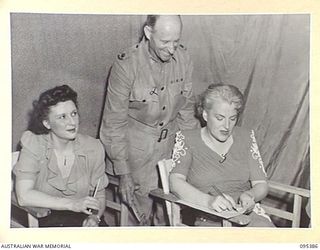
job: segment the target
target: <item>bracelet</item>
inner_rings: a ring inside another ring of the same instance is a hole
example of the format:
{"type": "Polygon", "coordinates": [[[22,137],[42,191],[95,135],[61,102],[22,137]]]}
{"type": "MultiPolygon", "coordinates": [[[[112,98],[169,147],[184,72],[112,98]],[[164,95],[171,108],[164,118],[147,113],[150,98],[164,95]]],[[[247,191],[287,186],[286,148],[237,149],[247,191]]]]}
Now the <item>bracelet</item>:
{"type": "Polygon", "coordinates": [[[101,220],[99,216],[97,215],[92,214],[90,215],[89,216],[89,217],[94,218],[98,224],[102,221],[101,220]]]}

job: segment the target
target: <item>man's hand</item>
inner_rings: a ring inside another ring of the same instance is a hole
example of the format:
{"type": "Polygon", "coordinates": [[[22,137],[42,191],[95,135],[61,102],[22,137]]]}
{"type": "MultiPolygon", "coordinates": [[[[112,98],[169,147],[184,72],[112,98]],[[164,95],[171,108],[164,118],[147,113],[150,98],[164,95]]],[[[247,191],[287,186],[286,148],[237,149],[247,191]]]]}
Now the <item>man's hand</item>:
{"type": "Polygon", "coordinates": [[[122,201],[129,205],[131,207],[133,203],[134,193],[135,188],[132,176],[130,175],[132,174],[123,174],[125,175],[120,175],[119,190],[122,201]]]}

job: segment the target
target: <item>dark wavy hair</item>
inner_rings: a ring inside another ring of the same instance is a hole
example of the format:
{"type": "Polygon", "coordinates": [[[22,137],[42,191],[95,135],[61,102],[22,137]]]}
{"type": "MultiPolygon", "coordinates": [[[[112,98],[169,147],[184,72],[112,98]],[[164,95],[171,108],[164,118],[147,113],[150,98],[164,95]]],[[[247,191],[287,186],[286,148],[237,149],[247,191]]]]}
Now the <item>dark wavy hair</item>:
{"type": "Polygon", "coordinates": [[[71,88],[67,85],[60,85],[62,86],[57,86],[44,92],[40,95],[38,100],[33,101],[33,109],[30,114],[30,118],[29,122],[28,129],[29,130],[36,134],[48,134],[49,130],[43,125],[43,121],[47,119],[50,111],[50,107],[54,106],[60,102],[63,102],[71,100],[75,105],[78,109],[77,93],[71,88]]]}
{"type": "Polygon", "coordinates": [[[243,111],[244,99],[243,95],[238,88],[233,85],[220,83],[218,84],[210,84],[206,90],[200,95],[200,99],[197,105],[197,112],[198,117],[202,116],[203,110],[207,111],[211,109],[213,104],[213,101],[216,99],[224,100],[230,104],[234,104],[238,115],[239,116],[242,112],[243,111]]]}

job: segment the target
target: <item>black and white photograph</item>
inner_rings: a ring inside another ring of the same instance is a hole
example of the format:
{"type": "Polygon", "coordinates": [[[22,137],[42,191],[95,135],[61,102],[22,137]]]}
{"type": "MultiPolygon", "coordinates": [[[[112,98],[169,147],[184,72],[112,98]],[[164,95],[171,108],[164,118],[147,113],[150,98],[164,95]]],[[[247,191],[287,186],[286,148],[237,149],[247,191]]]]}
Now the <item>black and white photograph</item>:
{"type": "Polygon", "coordinates": [[[14,167],[12,222],[28,227],[37,226],[43,227],[120,226],[175,226],[183,223],[192,226],[311,227],[310,194],[309,95],[310,14],[246,15],[98,15],[11,13],[12,79],[12,151],[17,161],[14,167]],[[175,200],[186,202],[180,212],[172,209],[175,200]],[[19,222],[20,216],[28,219],[24,224],[19,222]],[[201,210],[196,212],[192,205],[201,210]]]}
{"type": "MultiPolygon", "coordinates": [[[[154,234],[156,229],[174,239],[174,234],[181,229],[187,230],[186,237],[202,238],[201,230],[214,240],[222,241],[223,231],[237,235],[237,240],[250,230],[251,238],[264,239],[267,231],[276,236],[279,229],[291,233],[310,232],[317,227],[314,194],[315,185],[313,177],[312,155],[316,153],[312,147],[311,87],[315,84],[311,75],[312,61],[312,12],[283,13],[166,13],[148,12],[131,14],[125,13],[70,13],[9,11],[10,46],[11,122],[10,190],[6,194],[10,201],[7,218],[9,232],[54,232],[58,235],[81,232],[96,234],[95,239],[123,233],[154,234]]],[[[318,248],[319,238],[308,245],[299,248],[318,248]]],[[[61,245],[55,248],[69,248],[61,245]]]]}

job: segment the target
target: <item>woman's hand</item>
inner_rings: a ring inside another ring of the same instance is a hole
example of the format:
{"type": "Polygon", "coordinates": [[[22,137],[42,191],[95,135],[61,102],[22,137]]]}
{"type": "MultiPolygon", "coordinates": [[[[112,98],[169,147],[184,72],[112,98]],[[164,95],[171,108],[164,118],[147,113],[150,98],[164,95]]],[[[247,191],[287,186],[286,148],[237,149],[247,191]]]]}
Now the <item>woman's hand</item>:
{"type": "Polygon", "coordinates": [[[89,215],[83,222],[82,226],[85,227],[98,227],[100,222],[100,220],[98,216],[96,215],[89,215]]]}
{"type": "Polygon", "coordinates": [[[231,211],[236,205],[236,204],[232,197],[226,194],[223,195],[225,196],[211,196],[211,198],[209,200],[209,208],[211,208],[218,212],[221,212],[227,210],[231,211]]]}
{"type": "Polygon", "coordinates": [[[95,198],[87,196],[87,197],[79,199],[73,200],[71,210],[75,212],[81,212],[86,214],[91,215],[91,212],[87,209],[93,209],[99,211],[100,207],[98,206],[100,205],[99,201],[95,198]]]}
{"type": "Polygon", "coordinates": [[[246,209],[246,213],[250,213],[253,209],[255,205],[255,201],[253,196],[249,193],[246,191],[241,194],[239,199],[240,203],[241,206],[246,209]]]}

